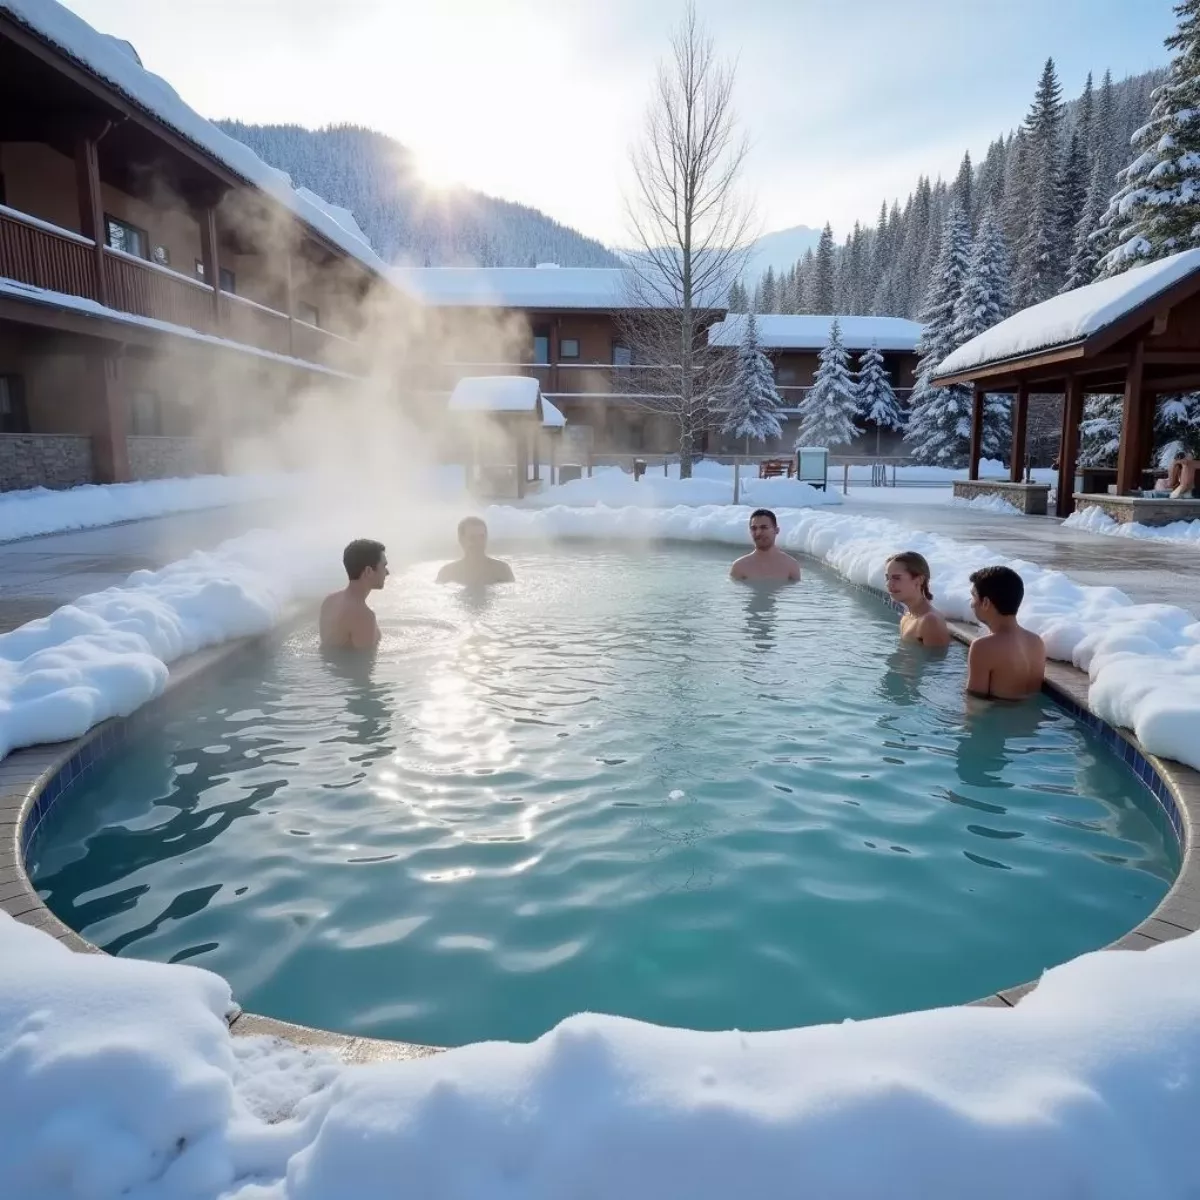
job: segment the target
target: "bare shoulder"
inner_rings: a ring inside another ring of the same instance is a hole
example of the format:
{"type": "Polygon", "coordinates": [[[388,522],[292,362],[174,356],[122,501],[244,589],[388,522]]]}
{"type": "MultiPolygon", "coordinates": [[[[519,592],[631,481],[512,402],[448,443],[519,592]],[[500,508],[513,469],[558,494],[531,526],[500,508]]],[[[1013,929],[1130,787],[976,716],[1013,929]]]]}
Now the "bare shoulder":
{"type": "Polygon", "coordinates": [[[949,645],[951,638],[950,632],[945,616],[935,609],[925,614],[920,619],[918,623],[918,635],[923,644],[933,647],[949,645]]]}
{"type": "Polygon", "coordinates": [[[730,569],[730,577],[734,579],[745,579],[747,575],[746,567],[751,558],[748,554],[740,557],[733,563],[730,569]]]}
{"type": "Polygon", "coordinates": [[[787,561],[789,575],[789,579],[796,581],[801,580],[801,565],[798,559],[791,555],[784,552],[784,557],[787,561]]]}

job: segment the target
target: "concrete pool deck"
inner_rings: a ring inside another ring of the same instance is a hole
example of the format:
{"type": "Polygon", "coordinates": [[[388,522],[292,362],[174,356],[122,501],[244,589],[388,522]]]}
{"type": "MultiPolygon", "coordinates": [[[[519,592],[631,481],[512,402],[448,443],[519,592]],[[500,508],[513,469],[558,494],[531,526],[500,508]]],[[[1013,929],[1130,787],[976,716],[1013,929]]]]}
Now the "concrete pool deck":
{"type": "MultiPolygon", "coordinates": [[[[0,631],[44,614],[82,594],[122,582],[135,568],[160,566],[196,549],[206,548],[253,525],[276,525],[282,514],[266,505],[192,513],[0,545],[0,631]]],[[[1007,517],[941,506],[911,505],[886,511],[888,517],[910,526],[992,546],[1003,554],[1068,572],[1080,582],[1122,587],[1137,601],[1175,603],[1200,616],[1200,571],[1187,545],[1104,537],[1066,530],[1052,519],[1007,517]]],[[[107,722],[76,741],[15,752],[0,763],[0,907],[20,921],[43,929],[75,950],[95,952],[96,948],[61,923],[42,903],[24,871],[24,835],[55,799],[43,804],[44,792],[65,787],[103,753],[118,722],[107,722]]],[[[1179,833],[1182,863],[1179,877],[1155,912],[1107,949],[1139,951],[1199,929],[1200,920],[1200,773],[1146,756],[1144,761],[1164,782],[1182,817],[1179,833]]],[[[236,1034],[273,1034],[304,1045],[329,1049],[350,1063],[405,1058],[429,1053],[431,1048],[328,1033],[239,1012],[230,1016],[236,1034]]],[[[204,651],[171,667],[171,691],[245,647],[233,642],[204,651]]],[[[1055,663],[1048,670],[1049,684],[1061,696],[1086,710],[1087,677],[1071,667],[1055,663]]],[[[1037,983],[1031,981],[996,993],[976,1003],[1010,1008],[1037,983]]],[[[843,511],[881,516],[880,507],[850,504],[843,511]]],[[[1122,732],[1117,739],[1143,755],[1134,738],[1122,732]]],[[[956,635],[967,641],[975,630],[958,625],[956,635]]]]}

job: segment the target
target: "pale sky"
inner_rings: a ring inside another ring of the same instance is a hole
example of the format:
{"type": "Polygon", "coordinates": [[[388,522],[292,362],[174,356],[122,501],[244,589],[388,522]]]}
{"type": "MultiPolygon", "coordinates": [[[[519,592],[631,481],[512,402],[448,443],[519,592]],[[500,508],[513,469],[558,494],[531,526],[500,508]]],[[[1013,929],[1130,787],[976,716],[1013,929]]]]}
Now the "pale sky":
{"type": "MultiPolygon", "coordinates": [[[[98,28],[133,42],[146,66],[161,75],[203,116],[307,125],[353,121],[385,132],[413,149],[433,183],[457,181],[496,196],[527,203],[609,244],[626,244],[622,196],[629,147],[639,133],[656,66],[683,5],[672,0],[208,0],[67,0],[67,5],[98,28]]],[[[874,222],[881,199],[907,195],[920,172],[953,176],[964,149],[979,157],[996,133],[1020,123],[1047,55],[1055,57],[1067,95],[1078,94],[1089,69],[1119,78],[1168,61],[1161,41],[1175,26],[1169,0],[699,0],[697,7],[724,54],[738,61],[737,108],[753,146],[744,181],[763,231],[830,220],[841,237],[857,219],[874,222]]]]}

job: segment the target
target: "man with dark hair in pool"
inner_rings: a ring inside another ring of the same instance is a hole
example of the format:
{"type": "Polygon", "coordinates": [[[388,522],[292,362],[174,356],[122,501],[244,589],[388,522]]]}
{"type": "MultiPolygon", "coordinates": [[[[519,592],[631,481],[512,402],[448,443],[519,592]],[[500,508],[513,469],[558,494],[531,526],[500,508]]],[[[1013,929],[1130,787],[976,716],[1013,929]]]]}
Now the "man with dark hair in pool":
{"type": "Polygon", "coordinates": [[[755,549],[735,561],[730,570],[730,577],[735,580],[744,581],[762,580],[784,582],[801,580],[800,564],[796,559],[776,547],[778,524],[775,514],[769,509],[756,509],[750,517],[749,530],[755,549]]]}
{"type": "Polygon", "coordinates": [[[322,649],[373,650],[380,638],[377,619],[366,601],[370,592],[383,588],[389,573],[384,544],[368,539],[356,539],[347,545],[343,553],[343,562],[349,582],[345,588],[326,597],[322,604],[319,619],[319,633],[322,649]]]}
{"type": "Polygon", "coordinates": [[[437,583],[458,583],[470,586],[481,586],[515,581],[509,563],[490,557],[486,554],[488,535],[486,523],[478,516],[469,516],[460,521],[457,532],[463,556],[443,566],[437,575],[437,583]]]}
{"type": "Polygon", "coordinates": [[[972,695],[984,698],[1018,700],[1040,692],[1044,679],[1046,655],[1042,638],[1017,624],[1017,615],[1024,593],[1023,580],[1014,570],[1004,566],[991,566],[975,571],[970,577],[972,585],[971,608],[978,621],[988,629],[988,633],[975,639],[969,648],[967,690],[972,695]]]}

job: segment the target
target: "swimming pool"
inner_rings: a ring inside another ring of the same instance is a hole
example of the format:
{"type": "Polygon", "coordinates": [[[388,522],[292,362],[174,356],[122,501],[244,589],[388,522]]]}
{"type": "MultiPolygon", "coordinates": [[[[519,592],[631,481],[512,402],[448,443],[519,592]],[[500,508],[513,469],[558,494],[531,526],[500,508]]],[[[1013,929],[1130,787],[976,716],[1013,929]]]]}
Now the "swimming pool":
{"type": "Polygon", "coordinates": [[[195,684],[186,699],[76,787],[40,830],[27,864],[38,888],[61,918],[112,953],[195,963],[224,973],[247,1009],[341,1031],[439,1044],[537,1036],[566,1015],[589,1009],[693,1028],[777,1028],[970,1000],[1117,937],[1153,909],[1173,877],[1179,852],[1154,819],[1144,786],[1091,733],[1048,700],[964,708],[962,648],[934,657],[896,643],[896,617],[879,599],[808,563],[801,586],[766,591],[727,581],[729,552],[699,547],[588,547],[516,555],[517,584],[482,596],[433,586],[434,563],[396,572],[378,603],[385,640],[375,664],[324,661],[307,630],[195,684]]]}

